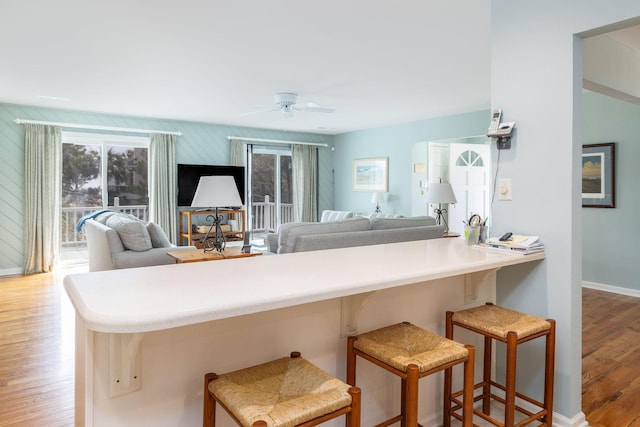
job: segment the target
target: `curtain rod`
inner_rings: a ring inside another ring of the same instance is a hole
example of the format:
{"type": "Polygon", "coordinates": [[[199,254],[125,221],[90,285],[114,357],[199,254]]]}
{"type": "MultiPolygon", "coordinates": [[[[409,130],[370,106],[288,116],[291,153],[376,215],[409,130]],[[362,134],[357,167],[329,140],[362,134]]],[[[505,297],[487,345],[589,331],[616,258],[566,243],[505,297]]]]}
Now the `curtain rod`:
{"type": "Polygon", "coordinates": [[[278,144],[301,145],[306,145],[322,147],[328,147],[328,144],[324,143],[302,142],[296,141],[276,140],[272,139],[252,138],[247,137],[227,136],[227,140],[239,140],[249,142],[260,142],[278,144]]]}
{"type": "Polygon", "coordinates": [[[69,123],[53,122],[32,120],[28,120],[16,118],[14,122],[18,124],[36,124],[58,126],[68,128],[96,130],[101,130],[122,132],[141,133],[148,134],[155,133],[182,136],[182,132],[168,131],[155,130],[141,129],[127,128],[93,125],[86,125],[69,123]]]}

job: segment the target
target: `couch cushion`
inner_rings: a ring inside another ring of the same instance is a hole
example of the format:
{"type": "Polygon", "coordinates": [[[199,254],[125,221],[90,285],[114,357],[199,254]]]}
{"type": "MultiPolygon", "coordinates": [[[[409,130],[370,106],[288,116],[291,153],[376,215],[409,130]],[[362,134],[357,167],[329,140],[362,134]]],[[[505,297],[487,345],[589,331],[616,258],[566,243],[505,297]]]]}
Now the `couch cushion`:
{"type": "Polygon", "coordinates": [[[290,223],[284,224],[280,227],[278,235],[278,253],[288,253],[295,252],[296,241],[299,235],[314,234],[326,234],[353,231],[364,231],[370,229],[370,224],[369,219],[362,217],[351,218],[340,221],[321,223],[290,223]]]}
{"type": "Polygon", "coordinates": [[[371,218],[371,230],[393,229],[411,227],[416,227],[436,225],[436,221],[435,218],[428,216],[417,216],[419,217],[399,218],[371,218]]]}
{"type": "Polygon", "coordinates": [[[173,246],[162,228],[157,224],[150,221],[146,226],[148,232],[151,240],[152,248],[167,248],[173,246]]]}
{"type": "Polygon", "coordinates": [[[123,246],[127,249],[135,251],[146,251],[152,248],[151,238],[145,224],[141,221],[132,219],[127,215],[118,214],[116,215],[112,215],[107,219],[106,224],[109,227],[115,229],[122,242],[123,246]]]}
{"type": "Polygon", "coordinates": [[[327,210],[323,210],[320,222],[326,222],[337,221],[353,217],[353,211],[343,211],[327,210]]]}

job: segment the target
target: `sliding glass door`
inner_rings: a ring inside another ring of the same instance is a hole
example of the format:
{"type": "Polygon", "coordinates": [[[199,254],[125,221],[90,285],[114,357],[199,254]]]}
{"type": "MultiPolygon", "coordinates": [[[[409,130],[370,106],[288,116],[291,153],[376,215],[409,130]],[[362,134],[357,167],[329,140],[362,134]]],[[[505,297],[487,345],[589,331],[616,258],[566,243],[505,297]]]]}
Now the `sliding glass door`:
{"type": "Polygon", "coordinates": [[[62,199],[60,243],[62,262],[78,262],[86,259],[86,241],[82,232],[78,233],[75,228],[79,219],[86,214],[102,209],[109,209],[129,213],[143,220],[148,220],[148,138],[105,135],[82,134],[69,132],[63,133],[62,185],[62,199]]]}
{"type": "Polygon", "coordinates": [[[250,172],[249,183],[251,203],[251,228],[254,238],[260,238],[261,233],[274,232],[278,229],[279,225],[293,221],[293,207],[292,174],[291,152],[289,148],[269,147],[254,146],[250,152],[250,172]]]}

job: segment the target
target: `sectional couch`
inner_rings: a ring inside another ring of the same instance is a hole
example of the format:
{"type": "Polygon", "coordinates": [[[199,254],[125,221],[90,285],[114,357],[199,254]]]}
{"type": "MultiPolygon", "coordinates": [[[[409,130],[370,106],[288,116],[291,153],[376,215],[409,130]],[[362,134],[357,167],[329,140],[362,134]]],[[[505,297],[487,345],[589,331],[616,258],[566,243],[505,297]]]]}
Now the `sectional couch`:
{"type": "Polygon", "coordinates": [[[315,222],[290,223],[281,225],[278,232],[267,235],[268,252],[279,254],[360,246],[439,238],[443,237],[444,227],[436,224],[434,217],[424,216],[420,217],[400,218],[380,218],[354,217],[336,221],[315,223],[315,222]]]}

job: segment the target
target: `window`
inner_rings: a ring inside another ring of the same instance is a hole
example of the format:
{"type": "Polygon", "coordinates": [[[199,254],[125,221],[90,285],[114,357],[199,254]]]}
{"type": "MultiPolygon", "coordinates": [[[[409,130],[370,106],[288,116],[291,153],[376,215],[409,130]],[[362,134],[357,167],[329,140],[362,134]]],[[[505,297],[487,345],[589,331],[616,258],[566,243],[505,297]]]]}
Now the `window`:
{"type": "Polygon", "coordinates": [[[63,259],[68,261],[70,249],[87,247],[83,234],[75,232],[75,225],[83,215],[101,209],[111,209],[129,213],[143,220],[148,220],[148,156],[149,138],[140,137],[62,132],[62,188],[61,246],[63,259]]]}
{"type": "Polygon", "coordinates": [[[456,166],[484,167],[484,163],[482,158],[476,151],[468,150],[460,154],[456,162],[456,166]]]}

